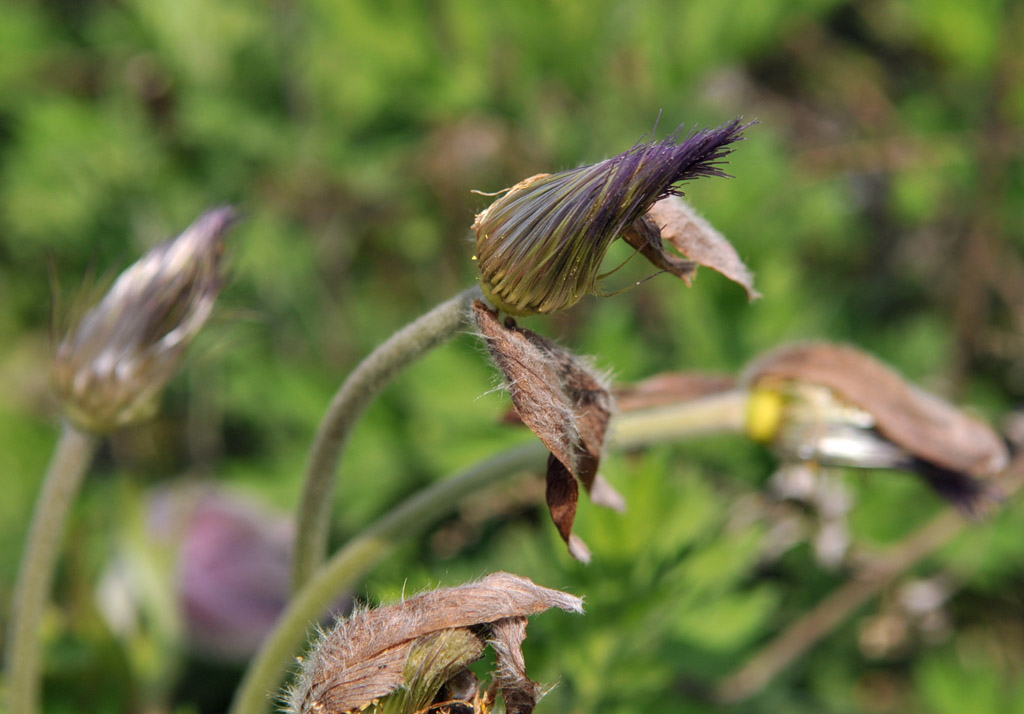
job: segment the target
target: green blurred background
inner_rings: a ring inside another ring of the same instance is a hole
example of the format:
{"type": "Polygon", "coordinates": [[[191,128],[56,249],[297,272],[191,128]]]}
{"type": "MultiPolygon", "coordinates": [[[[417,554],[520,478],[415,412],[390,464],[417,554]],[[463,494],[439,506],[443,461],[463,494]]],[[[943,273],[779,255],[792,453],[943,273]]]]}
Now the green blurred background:
{"type": "MultiPolygon", "coordinates": [[[[108,439],[76,510],[47,630],[47,711],[216,712],[225,707],[239,669],[184,652],[148,627],[118,635],[99,614],[97,583],[153,486],[210,479],[288,511],[296,504],[309,443],[334,390],[356,361],[395,329],[474,280],[470,223],[489,200],[469,192],[501,190],[528,175],[590,163],[624,151],[648,132],[758,118],[727,167],[736,178],[693,183],[686,196],[729,238],[755,273],[763,300],[748,305],[742,289],[705,270],[691,289],[665,275],[610,299],[589,298],[563,315],[524,321],[628,381],[680,368],[734,372],[765,349],[792,339],[816,337],[854,342],[899,368],[905,375],[1000,424],[1024,396],[1024,5],[1006,0],[723,0],[715,2],[387,2],[192,0],[1,0],[0,16],[0,598],[6,608],[32,504],[58,430],[48,371],[54,329],[81,286],[110,276],[216,203],[234,202],[246,216],[230,240],[232,280],[156,420],[108,439]]],[[[776,503],[766,493],[776,462],[760,447],[726,437],[608,458],[604,473],[630,500],[624,516],[582,504],[577,530],[595,552],[590,567],[571,562],[548,519],[537,475],[469,503],[428,536],[416,539],[371,573],[355,594],[374,602],[503,568],[587,597],[584,619],[550,612],[531,623],[526,652],[532,678],[559,683],[539,712],[1024,712],[1024,513],[1017,503],[926,559],[748,702],[730,707],[710,702],[708,688],[847,579],[858,561],[902,539],[943,507],[917,480],[893,474],[839,474],[853,505],[838,526],[853,542],[850,558],[835,567],[822,565],[811,544],[823,521],[814,508],[776,503]],[[914,578],[928,578],[949,598],[928,612],[942,627],[925,627],[901,608],[902,594],[914,578]]],[[[529,435],[498,423],[507,406],[479,344],[467,335],[416,365],[381,396],[353,437],[335,501],[333,542],[339,544],[404,496],[529,435]]],[[[607,281],[612,292],[650,271],[636,260],[607,281]]]]}

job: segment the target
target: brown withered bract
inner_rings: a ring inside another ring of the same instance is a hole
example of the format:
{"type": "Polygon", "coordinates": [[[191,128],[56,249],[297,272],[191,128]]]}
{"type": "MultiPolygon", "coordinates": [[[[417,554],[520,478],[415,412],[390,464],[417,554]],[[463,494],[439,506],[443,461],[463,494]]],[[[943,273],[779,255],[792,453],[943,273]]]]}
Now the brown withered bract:
{"type": "Polygon", "coordinates": [[[998,433],[988,425],[909,383],[892,369],[867,353],[848,346],[816,341],[784,346],[757,360],[746,372],[745,380],[754,387],[785,390],[788,385],[817,385],[829,389],[839,400],[867,414],[870,423],[846,434],[860,433],[869,438],[873,433],[882,442],[868,447],[875,461],[882,460],[884,466],[918,473],[938,492],[968,513],[974,512],[981,503],[994,495],[990,479],[1007,465],[1009,456],[1007,448],[998,433]]]}
{"type": "Polygon", "coordinates": [[[634,223],[631,230],[624,233],[624,239],[633,246],[658,267],[676,275],[689,284],[699,265],[714,270],[745,289],[750,300],[754,300],[762,296],[753,288],[753,274],[743,262],[730,242],[680,196],[672,195],[658,201],[648,210],[642,220],[634,223]],[[688,260],[681,260],[664,251],[662,241],[666,241],[688,260]]]}
{"type": "Polygon", "coordinates": [[[488,626],[498,665],[497,684],[505,697],[509,714],[529,714],[543,691],[526,677],[519,646],[525,634],[526,617],[556,607],[569,612],[582,613],[582,599],[563,592],[542,587],[523,577],[499,571],[467,585],[427,592],[394,605],[358,612],[324,635],[304,661],[298,681],[287,696],[288,711],[298,714],[337,714],[357,710],[404,687],[426,687],[431,697],[440,683],[436,672],[453,678],[480,655],[484,643],[481,626],[488,626]],[[427,683],[415,680],[431,670],[435,681],[427,683]]]}
{"type": "Polygon", "coordinates": [[[606,432],[613,408],[613,399],[603,381],[579,358],[556,343],[529,330],[501,323],[496,313],[477,300],[473,307],[475,320],[495,363],[504,375],[513,404],[520,418],[541,440],[551,453],[547,470],[547,500],[552,519],[573,556],[585,562],[589,560],[589,551],[581,539],[572,532],[578,501],[578,481],[582,483],[596,503],[622,509],[622,499],[607,482],[599,477],[598,469],[606,432]]]}

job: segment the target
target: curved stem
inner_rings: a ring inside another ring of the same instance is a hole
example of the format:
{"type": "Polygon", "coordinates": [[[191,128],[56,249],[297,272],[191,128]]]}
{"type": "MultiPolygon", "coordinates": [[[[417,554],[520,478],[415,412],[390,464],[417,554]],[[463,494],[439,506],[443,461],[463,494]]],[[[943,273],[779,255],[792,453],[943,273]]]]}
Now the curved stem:
{"type": "Polygon", "coordinates": [[[320,425],[312,446],[297,518],[298,527],[293,570],[293,585],[296,591],[305,583],[324,559],[338,465],[349,433],[378,392],[404,368],[429,351],[453,337],[458,331],[473,300],[483,296],[478,285],[462,292],[427,313],[397,332],[367,356],[350,374],[334,397],[320,425]]]}
{"type": "Polygon", "coordinates": [[[370,526],[336,553],[294,597],[253,659],[239,688],[228,714],[252,714],[265,711],[270,696],[282,678],[290,658],[303,642],[308,627],[319,618],[328,604],[400,543],[416,535],[456,505],[461,498],[525,469],[541,465],[547,452],[540,442],[532,442],[476,465],[449,479],[435,483],[411,497],[370,526]]]}
{"type": "MultiPolygon", "coordinates": [[[[251,662],[228,714],[255,714],[266,710],[270,695],[279,684],[291,658],[304,640],[308,627],[317,620],[338,594],[350,588],[399,544],[413,538],[453,509],[463,498],[527,469],[542,470],[547,451],[540,442],[533,441],[479,463],[455,476],[432,484],[397,506],[340,549],[296,594],[251,662]]],[[[745,417],[746,391],[737,391],[716,395],[668,407],[625,413],[617,416],[611,442],[612,447],[631,448],[657,442],[741,428],[745,417]]]]}
{"type": "Polygon", "coordinates": [[[40,664],[39,635],[40,624],[49,598],[57,557],[67,518],[98,444],[98,438],[65,423],[37,501],[21,562],[14,593],[10,629],[5,655],[7,711],[11,714],[32,714],[38,710],[38,685],[40,664]]]}

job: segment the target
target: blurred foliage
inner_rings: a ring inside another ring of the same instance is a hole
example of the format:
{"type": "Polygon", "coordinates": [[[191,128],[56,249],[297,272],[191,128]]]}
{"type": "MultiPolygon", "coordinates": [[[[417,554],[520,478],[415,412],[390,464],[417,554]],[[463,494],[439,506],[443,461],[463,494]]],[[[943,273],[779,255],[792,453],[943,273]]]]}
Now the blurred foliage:
{"type": "MultiPolygon", "coordinates": [[[[469,192],[499,190],[533,173],[571,167],[622,152],[651,130],[660,138],[679,125],[716,125],[740,114],[760,121],[730,160],[731,181],[706,179],[685,189],[692,203],[732,240],[757,277],[764,300],[748,306],[741,289],[706,271],[690,290],[664,275],[610,299],[588,299],[563,315],[526,321],[629,381],[674,368],[732,371],[781,341],[814,336],[851,341],[893,364],[922,385],[970,404],[996,424],[1024,398],[1024,6],[1005,0],[727,0],[719,2],[576,0],[548,3],[129,0],[0,0],[0,411],[0,600],[6,607],[28,518],[57,428],[47,372],[51,333],[81,285],[102,279],[218,202],[237,202],[247,217],[231,238],[234,272],[214,324],[191,352],[188,376],[174,382],[160,418],[109,439],[75,515],[47,629],[47,711],[220,711],[236,682],[236,669],[118,639],[96,612],[96,583],[136,506],[123,502],[153,485],[212,476],[287,509],[297,502],[308,444],[335,387],[357,360],[392,331],[473,280],[468,225],[489,200],[469,192]],[[178,682],[153,684],[152,662],[174,661],[178,682]]],[[[774,462],[761,450],[732,438],[611,457],[603,471],[630,500],[622,516],[582,504],[577,530],[595,552],[589,568],[570,561],[548,520],[534,478],[478,499],[374,571],[356,594],[375,600],[505,569],[587,597],[585,618],[548,614],[531,623],[525,651],[533,678],[560,684],[540,707],[549,712],[722,711],[705,696],[710,686],[844,580],[849,569],[822,569],[804,535],[779,542],[780,512],[813,529],[814,516],[763,496],[774,462]]],[[[878,658],[857,646],[861,612],[757,697],[730,710],[748,712],[1023,712],[1023,510],[1013,502],[915,570],[950,573],[956,594],[945,604],[954,625],[940,638],[915,640],[878,658]]],[[[335,502],[337,544],[416,488],[529,436],[498,422],[506,405],[480,347],[468,336],[424,359],[382,394],[354,435],[335,502]]],[[[899,540],[942,507],[918,482],[898,474],[842,474],[855,499],[849,525],[858,558],[899,540]]],[[[607,281],[610,292],[647,276],[636,260],[607,281]]]]}

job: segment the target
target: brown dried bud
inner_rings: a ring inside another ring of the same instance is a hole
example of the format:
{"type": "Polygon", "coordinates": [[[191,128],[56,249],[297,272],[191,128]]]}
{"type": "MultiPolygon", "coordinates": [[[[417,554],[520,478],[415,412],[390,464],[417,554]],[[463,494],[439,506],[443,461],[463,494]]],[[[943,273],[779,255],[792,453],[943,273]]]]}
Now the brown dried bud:
{"type": "Polygon", "coordinates": [[[753,437],[770,442],[787,458],[829,465],[907,470],[921,475],[935,490],[966,512],[972,512],[993,494],[987,479],[1002,470],[1008,462],[1008,451],[1001,437],[990,427],[935,396],[918,389],[871,355],[847,346],[813,342],[785,346],[766,355],[748,368],[745,379],[752,388],[750,430],[753,437]]]}
{"type": "Polygon", "coordinates": [[[83,429],[101,434],[145,418],[153,412],[160,393],[177,370],[185,350],[209,316],[223,283],[221,264],[224,236],[236,219],[234,208],[220,207],[202,215],[180,235],[157,246],[121,274],[101,301],[63,338],[55,353],[54,380],[68,418],[83,429]]]}
{"type": "Polygon", "coordinates": [[[556,607],[569,612],[582,613],[582,598],[535,585],[532,580],[500,571],[471,584],[428,592],[394,605],[356,613],[321,638],[303,664],[299,680],[287,696],[288,711],[297,714],[340,714],[365,707],[379,698],[400,690],[408,692],[412,702],[432,702],[440,689],[480,655],[484,640],[479,626],[490,625],[498,664],[498,685],[505,696],[509,713],[530,714],[541,691],[525,677],[519,645],[523,636],[519,624],[509,625],[509,620],[525,625],[525,617],[556,607]]]}

